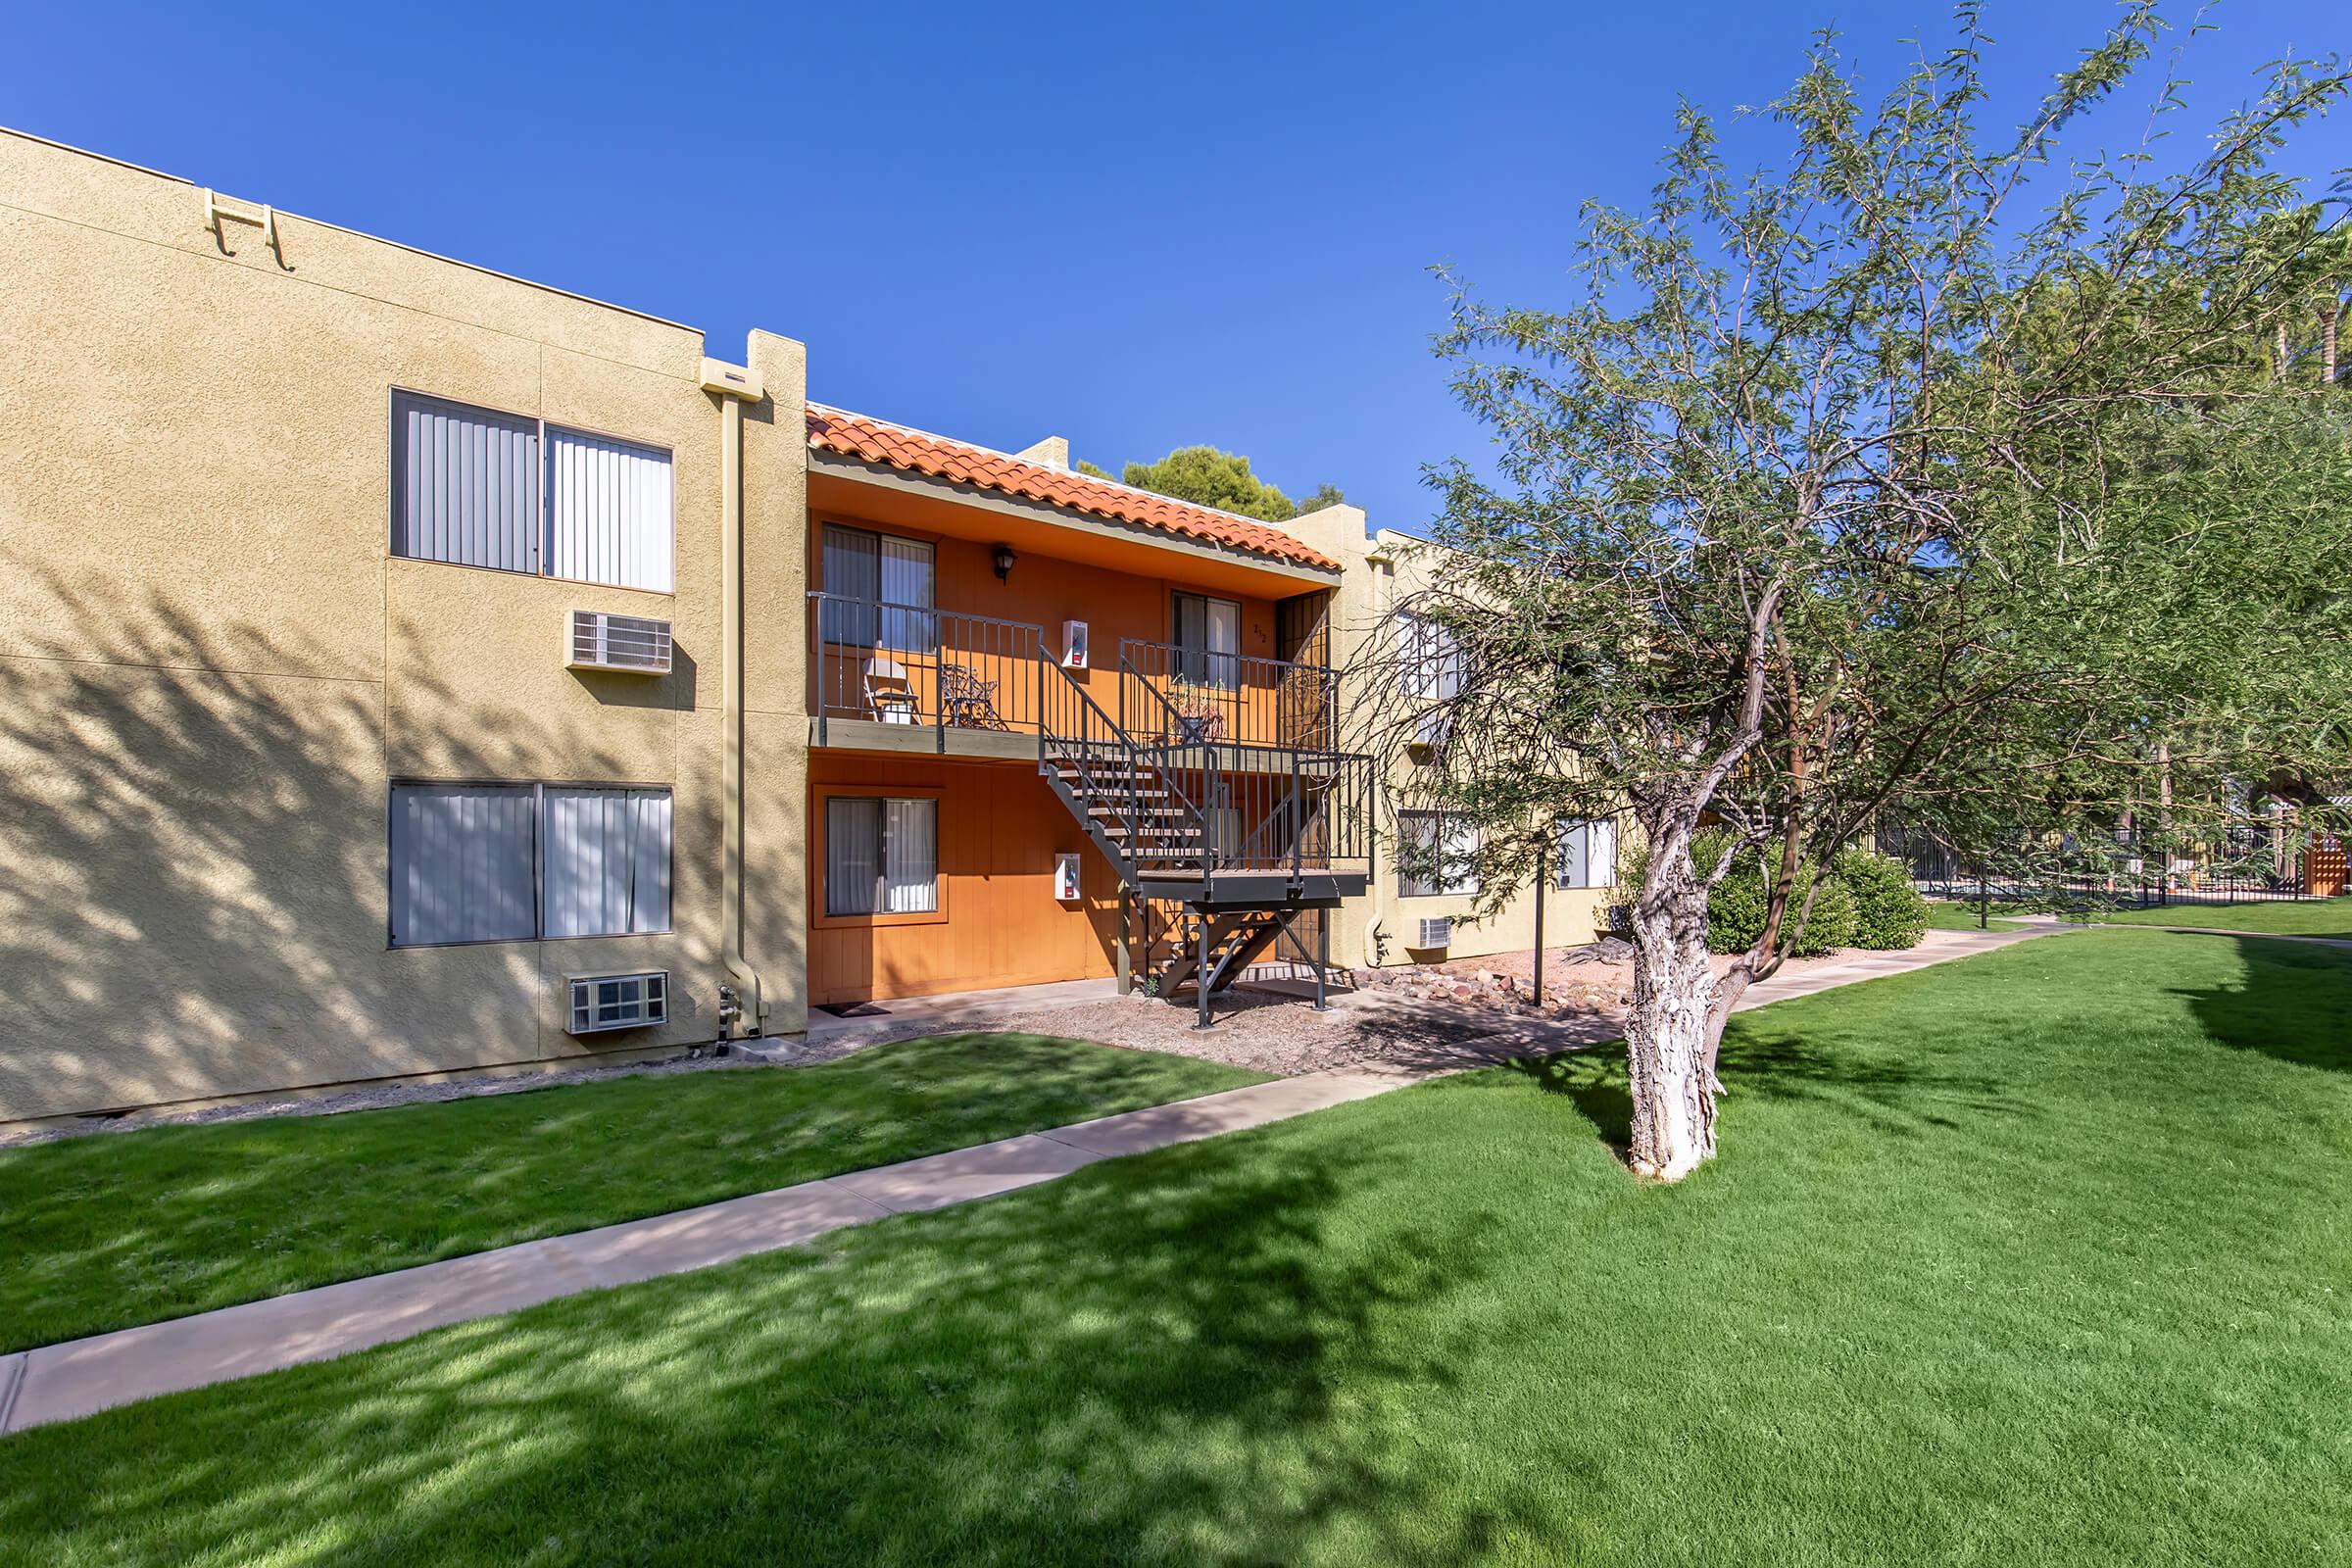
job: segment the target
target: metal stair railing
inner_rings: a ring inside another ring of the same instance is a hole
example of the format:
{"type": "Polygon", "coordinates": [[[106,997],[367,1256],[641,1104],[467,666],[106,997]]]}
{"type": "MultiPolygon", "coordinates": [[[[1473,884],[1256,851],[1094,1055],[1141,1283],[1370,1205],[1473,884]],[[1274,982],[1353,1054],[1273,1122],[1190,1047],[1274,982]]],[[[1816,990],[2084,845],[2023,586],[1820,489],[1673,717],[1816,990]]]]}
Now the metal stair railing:
{"type": "Polygon", "coordinates": [[[1165,825],[1165,816],[1148,806],[1143,779],[1147,769],[1153,773],[1152,795],[1177,809],[1180,825],[1200,851],[1204,893],[1207,888],[1211,850],[1207,819],[1198,804],[1105,713],[1074,677],[1056,662],[1041,657],[1038,665],[1039,770],[1059,783],[1057,764],[1065,763],[1077,774],[1075,785],[1064,784],[1090,836],[1126,869],[1126,880],[1133,885],[1155,858],[1138,854],[1158,836],[1146,834],[1147,824],[1165,825]],[[1124,831],[1115,837],[1097,826],[1091,808],[1098,804],[1108,808],[1124,831]]]}
{"type": "MultiPolygon", "coordinates": [[[[1163,779],[1170,775],[1172,759],[1178,754],[1200,753],[1200,805],[1213,806],[1222,799],[1218,743],[1206,740],[1194,741],[1181,739],[1185,732],[1183,716],[1165,695],[1150,682],[1142,681],[1124,650],[1119,662],[1122,714],[1126,713],[1128,685],[1140,685],[1143,697],[1138,704],[1164,723],[1163,734],[1175,738],[1150,748],[1137,744],[1124,728],[1120,732],[1138,752],[1152,755],[1163,779]]],[[[1213,884],[1216,872],[1223,862],[1223,849],[1208,830],[1206,812],[1201,810],[1204,885],[1213,884]]],[[[1149,727],[1152,718],[1148,716],[1142,721],[1149,727]]]]}
{"type": "Polygon", "coordinates": [[[1137,730],[1170,737],[1157,742],[1134,741],[1141,752],[1157,760],[1163,771],[1197,771],[1202,779],[1199,805],[1209,808],[1241,802],[1243,818],[1254,822],[1247,836],[1230,845],[1209,841],[1210,870],[1286,871],[1296,882],[1306,870],[1327,871],[1338,861],[1368,858],[1365,822],[1371,790],[1371,759],[1363,754],[1335,752],[1317,744],[1277,744],[1186,738],[1185,716],[1124,650],[1119,661],[1121,707],[1137,730]]]}

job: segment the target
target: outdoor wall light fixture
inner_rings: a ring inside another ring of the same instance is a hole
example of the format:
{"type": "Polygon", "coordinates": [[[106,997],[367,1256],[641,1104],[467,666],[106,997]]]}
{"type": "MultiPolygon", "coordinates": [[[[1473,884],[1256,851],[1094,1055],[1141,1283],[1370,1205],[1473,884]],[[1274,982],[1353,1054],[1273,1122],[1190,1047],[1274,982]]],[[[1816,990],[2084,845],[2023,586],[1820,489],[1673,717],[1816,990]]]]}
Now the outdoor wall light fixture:
{"type": "Polygon", "coordinates": [[[994,564],[995,573],[1001,582],[1007,582],[1009,572],[1014,563],[1014,553],[1008,545],[999,544],[994,551],[994,564]]]}

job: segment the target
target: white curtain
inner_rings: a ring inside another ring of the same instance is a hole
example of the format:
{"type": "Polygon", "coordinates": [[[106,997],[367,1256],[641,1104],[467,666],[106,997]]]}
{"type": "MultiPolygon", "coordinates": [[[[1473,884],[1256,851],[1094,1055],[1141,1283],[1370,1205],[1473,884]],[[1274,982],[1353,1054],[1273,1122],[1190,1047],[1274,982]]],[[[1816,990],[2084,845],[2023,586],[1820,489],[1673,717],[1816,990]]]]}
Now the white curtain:
{"type": "Polygon", "coordinates": [[[1235,602],[1212,599],[1207,602],[1207,638],[1209,675],[1211,684],[1230,690],[1238,690],[1240,685],[1239,645],[1239,605],[1235,602]]]}
{"type": "Polygon", "coordinates": [[[934,580],[932,545],[922,542],[885,536],[881,540],[880,568],[880,598],[886,607],[882,612],[882,642],[888,648],[927,654],[935,649],[936,639],[933,625],[934,580]]]}
{"type": "Polygon", "coordinates": [[[1402,691],[1407,697],[1428,702],[1445,702],[1460,694],[1462,662],[1457,642],[1448,627],[1410,612],[1398,612],[1396,618],[1396,636],[1402,691]]]}
{"type": "Polygon", "coordinates": [[[392,787],[390,833],[390,941],[395,946],[531,939],[536,933],[533,863],[532,792],[529,786],[401,784],[392,787]]]}
{"type": "Polygon", "coordinates": [[[1589,823],[1588,866],[1590,878],[1588,885],[1595,887],[1612,887],[1616,885],[1617,845],[1615,821],[1603,819],[1589,823]]]}
{"type": "Polygon", "coordinates": [[[883,910],[894,913],[934,911],[938,908],[936,801],[928,799],[889,799],[884,848],[883,910]]]}
{"type": "Polygon", "coordinates": [[[548,571],[558,577],[663,592],[673,589],[672,458],[666,451],[551,427],[546,433],[548,571]]]}
{"type": "Polygon", "coordinates": [[[862,915],[876,912],[881,866],[882,802],[874,799],[832,797],[826,803],[824,867],[825,909],[828,915],[862,915]]]}
{"type": "Polygon", "coordinates": [[[544,934],[550,938],[663,932],[670,928],[671,800],[668,790],[550,787],[544,791],[544,934]]]}
{"type": "Polygon", "coordinates": [[[1400,860],[1399,895],[1405,897],[1475,894],[1480,886],[1470,862],[1480,841],[1475,823],[1461,813],[1410,810],[1399,813],[1400,860]]]}
{"type": "Polygon", "coordinates": [[[1557,865],[1555,885],[1558,889],[1579,889],[1589,886],[1588,823],[1559,823],[1555,829],[1557,865]]]}

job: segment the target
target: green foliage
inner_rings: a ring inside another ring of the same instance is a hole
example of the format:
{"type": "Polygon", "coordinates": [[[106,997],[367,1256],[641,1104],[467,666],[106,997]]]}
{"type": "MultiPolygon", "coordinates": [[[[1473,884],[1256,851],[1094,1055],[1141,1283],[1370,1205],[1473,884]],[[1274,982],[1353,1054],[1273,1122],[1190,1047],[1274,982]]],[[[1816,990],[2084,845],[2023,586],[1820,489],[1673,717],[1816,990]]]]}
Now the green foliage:
{"type": "MultiPolygon", "coordinates": [[[[1707,899],[1709,951],[1728,955],[1747,952],[1761,937],[1768,914],[1769,889],[1760,853],[1752,846],[1742,850],[1707,899]]],[[[1859,944],[1859,900],[1839,876],[1822,877],[1800,945],[1791,947],[1792,933],[1784,931],[1780,946],[1792,956],[1810,956],[1859,944]]],[[[1630,906],[1647,869],[1648,852],[1645,846],[1625,851],[1616,904],[1630,906]]],[[[1705,830],[1694,838],[1691,851],[1698,867],[1710,870],[1730,840],[1721,830],[1705,830]]],[[[1784,920],[1791,927],[1804,904],[1805,879],[1800,878],[1784,920]]],[[[1916,945],[1916,934],[1909,943],[1891,944],[1904,947],[1916,945]]]]}
{"type": "MultiPolygon", "coordinates": [[[[1721,954],[1746,952],[1761,936],[1767,917],[1767,890],[1757,851],[1750,846],[1735,858],[1730,870],[1707,897],[1709,950],[1721,954]]],[[[1702,833],[1693,843],[1693,858],[1702,868],[1710,867],[1723,851],[1725,840],[1719,833],[1702,833]]]]}
{"type": "Polygon", "coordinates": [[[1928,914],[1926,901],[1912,883],[1907,864],[1893,858],[1856,848],[1840,853],[1833,863],[1833,874],[1850,896],[1854,911],[1854,933],[1851,945],[1868,950],[1889,951],[1915,948],[1923,938],[1928,914]]]}
{"type": "MultiPolygon", "coordinates": [[[[1722,882],[1708,896],[1709,950],[1723,954],[1744,953],[1761,938],[1769,910],[1769,882],[1760,854],[1751,847],[1742,851],[1722,882]]],[[[1784,917],[1787,928],[1779,945],[1793,956],[1814,956],[1854,944],[1857,919],[1855,899],[1838,877],[1813,875],[1814,889],[1810,912],[1805,914],[1807,874],[1801,872],[1784,917]],[[1794,930],[1801,913],[1805,924],[1801,935],[1794,930]]],[[[1713,854],[1720,854],[1720,841],[1711,847],[1713,854]]]]}
{"type": "Polygon", "coordinates": [[[1078,460],[1073,466],[1074,471],[1084,475],[1107,480],[1113,476],[1098,466],[1086,460],[1078,460]]]}
{"type": "MultiPolygon", "coordinates": [[[[1799,956],[1815,956],[1857,945],[1858,922],[1855,897],[1843,881],[1834,875],[1817,875],[1810,913],[1804,916],[1804,932],[1791,940],[1789,951],[1799,956]]],[[[1803,907],[1802,895],[1792,900],[1788,919],[1793,925],[1803,907]]]]}
{"type": "Polygon", "coordinates": [[[1203,445],[1177,448],[1155,464],[1128,463],[1123,471],[1124,483],[1161,495],[1270,521],[1285,520],[1297,514],[1298,508],[1279,488],[1255,477],[1248,458],[1203,445]]]}
{"type": "MultiPolygon", "coordinates": [[[[1178,448],[1154,464],[1126,464],[1122,481],[1137,488],[1276,523],[1345,502],[1344,491],[1326,482],[1301,501],[1294,503],[1280,488],[1253,475],[1249,458],[1201,445],[1178,448]]],[[[1090,465],[1079,464],[1079,471],[1109,477],[1090,465]]]]}
{"type": "MultiPolygon", "coordinates": [[[[2061,72],[2023,129],[1984,111],[1998,96],[1973,6],[1882,95],[1868,96],[1831,34],[1766,117],[1781,141],[1755,169],[1727,162],[1706,112],[1687,107],[1646,203],[1589,207],[1578,283],[1558,301],[1491,304],[1460,282],[1440,347],[1460,402],[1494,439],[1488,459],[1438,466],[1430,568],[1398,608],[1443,626],[1461,655],[1447,751],[1413,777],[1414,804],[1473,816],[1491,902],[1506,898],[1543,823],[1622,811],[1653,842],[1676,845],[1707,819],[1825,865],[1893,802],[1943,823],[1965,807],[2005,820],[2089,818],[2146,793],[2156,743],[2166,742],[2173,799],[2209,798],[2285,766],[2322,783],[2352,769],[2340,693],[2352,678],[2352,407],[2304,365],[2335,291],[2342,248],[2320,230],[2337,217],[2272,158],[2346,92],[2340,61],[2281,62],[2181,159],[2183,99],[2149,80],[2165,149],[2053,161],[2058,136],[2156,72],[2168,22],[2154,5],[2133,3],[2061,72]],[[2261,352],[2292,318],[2286,354],[2261,352]]],[[[1700,896],[1677,864],[1656,899],[1686,908],[1700,896]]]]}

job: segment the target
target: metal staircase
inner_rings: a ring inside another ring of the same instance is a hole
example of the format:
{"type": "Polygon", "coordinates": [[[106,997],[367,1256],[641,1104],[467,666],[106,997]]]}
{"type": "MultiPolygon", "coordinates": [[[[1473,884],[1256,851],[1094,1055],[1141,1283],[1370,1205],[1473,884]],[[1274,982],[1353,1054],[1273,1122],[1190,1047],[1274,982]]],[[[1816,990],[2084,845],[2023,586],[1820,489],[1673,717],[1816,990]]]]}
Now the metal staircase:
{"type": "Polygon", "coordinates": [[[1161,995],[1168,996],[1205,972],[1206,984],[1197,990],[1211,994],[1225,990],[1273,944],[1289,924],[1293,911],[1282,909],[1249,909],[1213,913],[1187,906],[1182,913],[1173,952],[1155,969],[1161,995]]]}
{"type": "MultiPolygon", "coordinates": [[[[1237,745],[1187,738],[1172,710],[1151,717],[1161,739],[1141,743],[1057,663],[1040,661],[1039,771],[1121,878],[1123,931],[1138,904],[1178,906],[1173,952],[1152,965],[1147,916],[1146,956],[1163,999],[1190,985],[1202,1028],[1209,1027],[1209,998],[1229,988],[1305,910],[1337,908],[1340,899],[1362,893],[1368,874],[1332,852],[1351,843],[1361,824],[1341,819],[1369,790],[1368,760],[1298,746],[1237,745]]],[[[1318,948],[1304,956],[1315,973],[1317,1004],[1322,1005],[1328,943],[1318,925],[1318,948]]]]}

